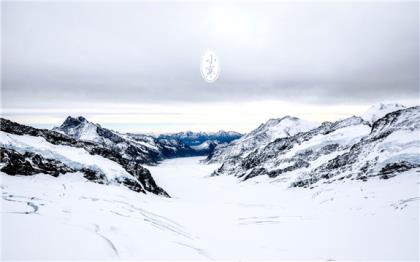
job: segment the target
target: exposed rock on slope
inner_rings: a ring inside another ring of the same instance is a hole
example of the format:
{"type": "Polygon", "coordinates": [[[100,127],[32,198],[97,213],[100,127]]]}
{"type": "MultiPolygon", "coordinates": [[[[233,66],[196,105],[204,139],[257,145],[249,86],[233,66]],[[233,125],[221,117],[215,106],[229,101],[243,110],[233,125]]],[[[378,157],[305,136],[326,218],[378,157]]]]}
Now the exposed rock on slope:
{"type": "Polygon", "coordinates": [[[234,155],[228,156],[219,169],[214,172],[215,175],[224,174],[235,175],[244,180],[259,176],[266,175],[279,181],[285,181],[294,186],[308,186],[321,180],[328,182],[344,179],[358,179],[365,180],[371,177],[378,176],[382,178],[388,178],[394,176],[400,172],[415,168],[420,168],[420,106],[399,110],[387,114],[371,124],[359,117],[352,117],[332,123],[326,122],[316,128],[306,132],[301,132],[294,135],[279,138],[262,147],[258,147],[247,155],[239,158],[234,155]]]}
{"type": "Polygon", "coordinates": [[[48,174],[56,177],[61,174],[69,172],[75,172],[75,170],[71,168],[59,161],[52,159],[46,159],[40,155],[30,152],[26,152],[22,154],[12,149],[7,149],[2,147],[0,148],[1,166],[0,170],[10,175],[34,175],[40,173],[48,174]]]}
{"type": "Polygon", "coordinates": [[[128,177],[117,177],[113,180],[109,180],[106,174],[105,174],[99,170],[92,169],[85,167],[72,168],[57,160],[53,159],[47,159],[40,155],[32,152],[19,153],[18,151],[1,147],[0,150],[0,154],[1,158],[0,163],[1,166],[0,171],[10,175],[22,175],[29,176],[41,173],[44,174],[48,174],[55,177],[67,173],[73,173],[78,172],[82,173],[85,178],[91,181],[102,184],[119,183],[134,191],[145,193],[144,187],[135,180],[128,177]]]}
{"type": "Polygon", "coordinates": [[[365,180],[371,177],[377,176],[386,179],[413,168],[420,168],[420,107],[417,106],[392,112],[374,122],[370,134],[357,143],[347,152],[336,157],[325,163],[310,173],[303,174],[293,185],[296,186],[307,186],[323,179],[330,181],[346,178],[358,179],[365,180]]]}
{"type": "Polygon", "coordinates": [[[280,176],[285,179],[289,180],[294,176],[306,170],[311,169],[319,165],[323,162],[334,157],[338,154],[347,150],[364,136],[368,134],[370,129],[369,125],[359,117],[351,117],[334,123],[326,122],[319,127],[306,132],[301,132],[291,136],[279,138],[265,146],[256,149],[238,162],[224,162],[221,168],[219,168],[215,173],[226,173],[236,175],[244,180],[261,175],[267,175],[271,177],[276,177],[280,176]]]}
{"type": "Polygon", "coordinates": [[[317,124],[294,117],[287,116],[279,119],[271,119],[246,135],[237,140],[227,145],[218,147],[215,150],[208,158],[208,163],[223,162],[235,163],[245,157],[255,149],[265,146],[276,139],[295,135],[295,134],[309,130],[317,126],[317,124]]]}

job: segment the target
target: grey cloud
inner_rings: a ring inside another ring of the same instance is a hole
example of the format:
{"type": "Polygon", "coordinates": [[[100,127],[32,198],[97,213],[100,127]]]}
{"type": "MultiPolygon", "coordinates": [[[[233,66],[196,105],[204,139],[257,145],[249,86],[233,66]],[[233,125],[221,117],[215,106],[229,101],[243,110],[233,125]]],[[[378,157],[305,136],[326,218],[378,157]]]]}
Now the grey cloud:
{"type": "Polygon", "coordinates": [[[365,2],[355,1],[346,3],[310,2],[286,3],[274,2],[260,3],[252,2],[225,5],[219,4],[180,2],[71,3],[23,2],[2,2],[2,103],[4,107],[47,104],[58,107],[67,101],[124,102],[139,102],[228,101],[274,99],[314,103],[360,103],[398,98],[407,99],[419,96],[419,25],[418,2],[365,2]],[[213,84],[207,84],[201,78],[199,70],[200,57],[206,49],[212,49],[220,56],[222,70],[219,80],[213,84]]]}

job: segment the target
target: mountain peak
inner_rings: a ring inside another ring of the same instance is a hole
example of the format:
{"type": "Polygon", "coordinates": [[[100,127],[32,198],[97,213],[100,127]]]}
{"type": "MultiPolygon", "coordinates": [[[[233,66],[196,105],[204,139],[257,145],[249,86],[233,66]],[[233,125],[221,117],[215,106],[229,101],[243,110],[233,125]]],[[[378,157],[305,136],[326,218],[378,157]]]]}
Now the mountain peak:
{"type": "Polygon", "coordinates": [[[81,123],[88,122],[87,119],[82,116],[75,117],[69,116],[65,119],[65,120],[61,126],[62,127],[72,127],[80,125],[81,123]]]}
{"type": "Polygon", "coordinates": [[[286,116],[279,118],[271,118],[264,124],[267,125],[277,124],[279,123],[286,120],[294,121],[298,121],[300,120],[299,118],[287,115],[286,116]]]}
{"type": "Polygon", "coordinates": [[[60,128],[69,128],[79,126],[82,122],[86,121],[83,117],[79,117],[75,118],[71,116],[68,116],[65,120],[61,125],[60,128]]]}
{"type": "Polygon", "coordinates": [[[371,124],[380,118],[391,112],[403,109],[406,109],[406,106],[396,103],[379,103],[371,106],[366,112],[361,115],[362,119],[363,119],[371,124]]]}
{"type": "Polygon", "coordinates": [[[54,131],[62,133],[77,139],[88,141],[95,141],[97,134],[97,129],[99,126],[88,121],[85,117],[81,116],[76,117],[68,116],[62,124],[58,127],[53,128],[54,131]]]}
{"type": "Polygon", "coordinates": [[[77,119],[82,122],[87,122],[87,119],[82,116],[78,116],[77,119]]]}
{"type": "Polygon", "coordinates": [[[404,105],[396,103],[388,103],[380,102],[382,103],[378,103],[371,106],[370,109],[382,110],[389,109],[397,108],[401,109],[406,108],[404,105]]]}
{"type": "Polygon", "coordinates": [[[297,117],[287,115],[281,118],[273,118],[269,119],[266,123],[261,124],[258,128],[252,131],[251,133],[259,132],[262,130],[266,133],[266,129],[281,130],[286,128],[287,129],[296,129],[294,128],[301,129],[299,128],[308,129],[314,128],[319,124],[315,123],[314,123],[301,119],[297,117]]]}

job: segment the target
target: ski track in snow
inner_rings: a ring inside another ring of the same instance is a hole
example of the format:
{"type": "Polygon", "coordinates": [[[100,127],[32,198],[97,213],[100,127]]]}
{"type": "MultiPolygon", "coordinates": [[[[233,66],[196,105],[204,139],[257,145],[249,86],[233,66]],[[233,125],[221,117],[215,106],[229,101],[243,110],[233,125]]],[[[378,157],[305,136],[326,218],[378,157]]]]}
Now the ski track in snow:
{"type": "Polygon", "coordinates": [[[263,259],[269,260],[294,259],[329,260],[382,260],[386,259],[403,260],[419,260],[419,172],[405,173],[387,180],[373,179],[366,182],[356,181],[346,181],[321,185],[314,189],[290,188],[284,183],[273,183],[260,177],[257,181],[240,182],[232,176],[208,177],[217,165],[204,165],[199,163],[200,157],[167,160],[156,166],[148,167],[156,180],[174,198],[168,199],[150,194],[146,195],[133,192],[124,187],[115,185],[106,186],[88,182],[78,174],[69,174],[56,178],[46,175],[28,177],[0,175],[2,196],[2,259],[43,259],[85,259],[162,259],[166,260],[263,259]]]}
{"type": "Polygon", "coordinates": [[[94,232],[99,236],[106,241],[106,242],[111,248],[115,253],[117,257],[118,255],[119,257],[119,253],[114,243],[108,238],[102,234],[101,234],[100,230],[100,226],[96,224],[95,223],[95,228],[94,232]]]}

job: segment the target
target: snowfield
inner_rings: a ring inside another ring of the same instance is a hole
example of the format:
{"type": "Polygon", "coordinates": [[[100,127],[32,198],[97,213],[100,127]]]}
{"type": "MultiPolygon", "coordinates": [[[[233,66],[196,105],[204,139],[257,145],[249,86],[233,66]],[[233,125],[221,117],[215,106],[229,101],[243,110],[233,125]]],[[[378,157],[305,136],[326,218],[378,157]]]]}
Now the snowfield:
{"type": "Polygon", "coordinates": [[[286,183],[273,182],[263,175],[241,183],[233,176],[210,177],[211,172],[218,166],[200,164],[201,157],[169,159],[157,166],[148,167],[156,180],[173,198],[165,198],[150,194],[140,194],[118,185],[106,186],[89,182],[78,173],[68,174],[56,178],[42,174],[28,177],[0,175],[2,195],[1,208],[1,252],[2,260],[90,260],[94,259],[191,260],[252,260],[256,259],[273,260],[293,259],[324,260],[419,260],[419,170],[413,170],[389,179],[372,178],[366,182],[345,180],[329,184],[321,184],[314,189],[304,188],[288,188],[286,183]]]}

